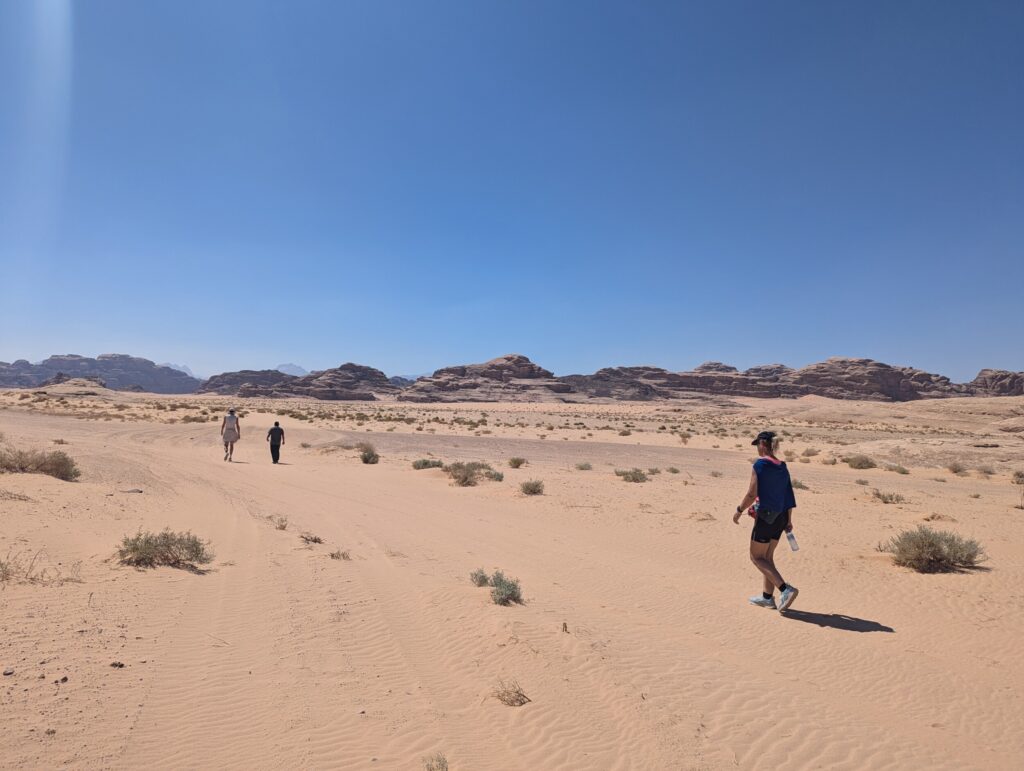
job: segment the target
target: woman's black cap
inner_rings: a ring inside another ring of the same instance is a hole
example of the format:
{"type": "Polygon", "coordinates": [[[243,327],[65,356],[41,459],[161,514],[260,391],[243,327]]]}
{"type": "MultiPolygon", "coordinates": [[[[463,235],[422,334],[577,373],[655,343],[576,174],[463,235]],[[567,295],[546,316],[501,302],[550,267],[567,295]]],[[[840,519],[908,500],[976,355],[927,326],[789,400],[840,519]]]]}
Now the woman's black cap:
{"type": "Polygon", "coordinates": [[[771,442],[776,436],[775,432],[769,431],[763,431],[758,434],[756,438],[752,441],[751,445],[756,445],[762,441],[771,442]]]}

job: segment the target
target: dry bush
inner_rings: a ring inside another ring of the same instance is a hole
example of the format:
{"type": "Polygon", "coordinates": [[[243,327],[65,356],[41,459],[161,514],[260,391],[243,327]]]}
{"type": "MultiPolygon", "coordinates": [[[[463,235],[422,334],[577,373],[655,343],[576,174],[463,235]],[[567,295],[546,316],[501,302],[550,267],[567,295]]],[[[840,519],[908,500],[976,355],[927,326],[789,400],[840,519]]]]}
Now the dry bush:
{"type": "Polygon", "coordinates": [[[500,680],[492,693],[492,695],[504,704],[508,706],[523,706],[531,701],[516,680],[507,682],[500,680]]]}
{"type": "Polygon", "coordinates": [[[872,490],[873,497],[885,504],[892,504],[905,503],[906,501],[905,497],[900,494],[892,492],[883,492],[877,489],[872,490]]]}
{"type": "Polygon", "coordinates": [[[885,467],[886,470],[902,475],[906,475],[909,474],[909,470],[903,466],[899,464],[887,464],[885,467]]]}
{"type": "Polygon", "coordinates": [[[809,489],[807,485],[801,481],[797,479],[792,479],[791,483],[794,489],[805,490],[809,489]]]}
{"type": "Polygon", "coordinates": [[[76,481],[80,476],[80,471],[77,467],[74,460],[63,451],[30,451],[20,450],[4,446],[0,451],[0,473],[30,473],[45,474],[66,481],[76,481]]]}
{"type": "Polygon", "coordinates": [[[483,471],[483,476],[489,480],[499,482],[503,481],[504,477],[503,473],[492,469],[483,471]]]}
{"type": "Polygon", "coordinates": [[[481,462],[458,462],[451,463],[443,467],[445,472],[451,477],[456,486],[466,487],[471,486],[475,486],[479,480],[483,472],[493,470],[489,464],[481,462]]]}
{"type": "Polygon", "coordinates": [[[527,459],[520,457],[513,457],[508,460],[508,464],[511,468],[516,469],[520,468],[527,463],[527,459]]]}
{"type": "Polygon", "coordinates": [[[423,758],[423,771],[449,771],[448,761],[443,753],[438,752],[430,756],[423,758]]]}
{"type": "Polygon", "coordinates": [[[878,546],[879,551],[891,553],[895,564],[907,567],[922,573],[950,572],[977,567],[986,557],[983,547],[973,539],[965,539],[949,531],[937,531],[925,526],[918,526],[916,530],[902,532],[885,543],[878,546]]]}
{"type": "Polygon", "coordinates": [[[488,586],[490,582],[490,578],[487,572],[482,568],[475,570],[470,574],[471,583],[478,587],[488,586]]]}
{"type": "Polygon", "coordinates": [[[657,467],[650,467],[652,468],[648,468],[647,473],[650,475],[656,475],[661,473],[661,469],[657,467]]]}
{"type": "Polygon", "coordinates": [[[304,533],[299,536],[302,541],[307,545],[316,544],[323,544],[323,539],[315,534],[309,533],[304,533]]]}
{"type": "Polygon", "coordinates": [[[812,457],[817,456],[820,452],[820,450],[816,448],[807,448],[802,452],[802,456],[807,457],[812,457]]]}
{"type": "Polygon", "coordinates": [[[274,526],[278,530],[283,531],[287,529],[288,523],[288,518],[286,517],[275,515],[271,515],[268,519],[274,526]]]}
{"type": "Polygon", "coordinates": [[[986,464],[977,467],[976,470],[980,476],[986,478],[990,477],[995,474],[995,469],[990,465],[986,464]]]}
{"type": "Polygon", "coordinates": [[[723,475],[723,473],[719,471],[710,471],[710,476],[714,478],[721,478],[723,475]]]}
{"type": "Polygon", "coordinates": [[[347,550],[337,550],[329,553],[330,558],[335,560],[339,560],[350,561],[351,559],[350,552],[347,550]]]}
{"type": "Polygon", "coordinates": [[[444,465],[442,461],[433,459],[420,459],[413,461],[412,468],[416,470],[420,470],[432,468],[443,468],[444,465]]]}
{"type": "Polygon", "coordinates": [[[9,551],[4,559],[0,559],[0,584],[19,583],[58,585],[70,582],[80,582],[81,561],[76,561],[63,570],[61,565],[52,565],[44,550],[18,552],[9,551]]]}
{"type": "Polygon", "coordinates": [[[141,530],[134,536],[125,536],[118,548],[118,558],[121,563],[138,567],[153,567],[164,565],[178,568],[197,569],[199,565],[207,564],[212,561],[214,554],[209,548],[209,544],[188,531],[179,533],[166,529],[159,533],[141,530]]]}
{"type": "Polygon", "coordinates": [[[529,496],[540,495],[544,493],[544,485],[543,481],[537,480],[528,480],[520,484],[520,489],[523,494],[529,496]]]}
{"type": "Polygon", "coordinates": [[[875,468],[877,465],[875,461],[867,455],[861,454],[856,454],[842,458],[843,462],[847,463],[850,468],[861,470],[875,468]]]}
{"type": "Polygon", "coordinates": [[[855,484],[861,485],[865,486],[869,484],[869,480],[863,479],[855,479],[855,484]]]}
{"type": "Polygon", "coordinates": [[[827,465],[833,466],[837,464],[837,459],[834,457],[829,457],[821,460],[822,464],[827,465]]]}
{"type": "Polygon", "coordinates": [[[1024,471],[1019,470],[1015,470],[1012,475],[1011,480],[1013,484],[1020,485],[1024,485],[1024,471]]]}
{"type": "Polygon", "coordinates": [[[627,470],[617,469],[614,473],[624,481],[634,483],[642,483],[648,481],[648,476],[640,468],[632,468],[634,469],[627,470]]]}
{"type": "Polygon", "coordinates": [[[950,472],[957,475],[961,475],[966,473],[966,466],[961,462],[956,460],[951,462],[946,465],[946,469],[950,472]]]}
{"type": "Polygon", "coordinates": [[[580,471],[587,471],[592,470],[592,464],[588,462],[580,462],[575,465],[575,468],[580,471]]]}
{"type": "Polygon", "coordinates": [[[379,456],[373,444],[366,442],[360,442],[355,445],[355,447],[359,452],[360,461],[365,464],[375,464],[379,462],[379,456]]]}
{"type": "Polygon", "coordinates": [[[628,429],[624,429],[618,432],[619,437],[620,436],[629,436],[633,433],[628,429]]]}
{"type": "Polygon", "coordinates": [[[505,606],[515,603],[522,604],[521,590],[519,580],[507,578],[499,569],[490,577],[489,582],[492,587],[491,594],[492,601],[496,604],[505,606]]]}

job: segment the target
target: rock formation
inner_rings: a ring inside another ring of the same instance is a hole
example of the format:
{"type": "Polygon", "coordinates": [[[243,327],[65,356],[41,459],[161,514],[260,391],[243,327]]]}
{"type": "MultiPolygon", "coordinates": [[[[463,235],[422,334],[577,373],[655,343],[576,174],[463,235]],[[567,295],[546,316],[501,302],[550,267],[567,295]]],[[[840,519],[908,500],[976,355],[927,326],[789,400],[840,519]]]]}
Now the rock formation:
{"type": "Polygon", "coordinates": [[[326,400],[344,400],[371,401],[383,396],[394,396],[399,391],[380,370],[347,362],[336,368],[321,371],[298,377],[275,370],[246,370],[215,375],[203,383],[199,392],[237,395],[244,397],[256,396],[273,397],[301,396],[326,400]]]}
{"type": "Polygon", "coordinates": [[[150,360],[121,354],[105,354],[92,358],[68,354],[53,356],[35,365],[23,359],[10,363],[0,362],[0,387],[30,388],[37,386],[61,373],[72,378],[98,378],[106,383],[108,388],[116,390],[139,389],[155,393],[183,394],[195,392],[200,384],[199,380],[169,367],[159,366],[150,360]]]}
{"type": "Polygon", "coordinates": [[[538,366],[524,356],[517,354],[509,354],[481,364],[461,365],[439,369],[430,376],[420,378],[400,392],[398,398],[403,401],[420,402],[468,401],[477,402],[520,401],[549,401],[562,399],[563,395],[573,394],[575,390],[571,383],[554,377],[553,373],[538,366]]]}

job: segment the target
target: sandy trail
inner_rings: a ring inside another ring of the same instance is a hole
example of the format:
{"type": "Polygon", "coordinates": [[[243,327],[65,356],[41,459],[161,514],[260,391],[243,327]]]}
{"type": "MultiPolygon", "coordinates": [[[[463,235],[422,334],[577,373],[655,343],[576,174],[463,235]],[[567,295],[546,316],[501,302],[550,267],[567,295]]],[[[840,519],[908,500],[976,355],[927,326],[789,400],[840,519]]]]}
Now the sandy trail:
{"type": "Polygon", "coordinates": [[[1,551],[44,548],[53,562],[82,560],[82,583],[7,586],[0,595],[0,663],[16,670],[2,682],[3,713],[11,717],[0,739],[0,755],[10,767],[305,768],[418,768],[423,755],[443,750],[454,769],[901,768],[1014,768],[1024,752],[1023,666],[1013,654],[1021,631],[1021,523],[1009,485],[963,478],[937,484],[925,468],[907,477],[817,465],[797,469],[812,490],[798,494],[797,530],[804,549],[780,555],[780,568],[802,591],[788,618],[745,604],[759,583],[745,555],[748,525],[735,529],[728,516],[745,483],[749,452],[730,447],[543,440],[512,435],[452,437],[373,433],[383,462],[368,467],[337,446],[368,435],[326,427],[291,427],[282,466],[271,466],[262,440],[271,416],[251,415],[233,465],[220,461],[214,426],[87,422],[10,410],[0,413],[8,439],[29,446],[62,436],[84,471],[75,484],[29,475],[0,476],[0,488],[32,499],[3,502],[1,551]],[[872,548],[881,538],[955,497],[957,523],[987,544],[992,571],[922,577],[896,568],[872,548]],[[193,530],[212,541],[217,560],[204,576],[168,569],[140,572],[106,562],[121,534],[165,527],[193,530]],[[528,457],[526,468],[504,470],[505,482],[455,489],[440,470],[412,471],[408,462],[429,452],[447,460],[528,457]],[[466,579],[470,570],[501,568],[522,581],[526,604],[500,608],[466,579]],[[863,473],[909,495],[906,507],[872,505],[852,480],[863,473]],[[611,468],[673,464],[683,471],[638,486],[620,483],[611,468]],[[517,679],[533,701],[522,708],[507,708],[489,695],[499,679],[517,679]],[[547,494],[531,499],[517,493],[520,480],[543,478],[547,494]],[[325,542],[307,547],[297,536],[307,531],[325,542]],[[329,559],[335,548],[350,551],[351,561],[329,559]],[[287,530],[274,529],[271,516],[288,518],[287,530]],[[595,464],[589,473],[572,468],[583,458],[595,464]]]}

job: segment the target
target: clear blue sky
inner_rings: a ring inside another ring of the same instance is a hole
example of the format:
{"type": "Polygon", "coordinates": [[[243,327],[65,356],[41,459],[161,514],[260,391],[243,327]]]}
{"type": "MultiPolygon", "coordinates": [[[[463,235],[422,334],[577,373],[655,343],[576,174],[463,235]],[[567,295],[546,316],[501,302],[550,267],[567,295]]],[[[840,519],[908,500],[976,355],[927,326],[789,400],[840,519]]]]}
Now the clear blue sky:
{"type": "Polygon", "coordinates": [[[798,366],[833,355],[866,356],[968,379],[983,365],[1024,371],[1024,2],[571,2],[565,1],[299,2],[146,0],[9,0],[0,5],[0,361],[65,353],[123,352],[187,364],[203,374],[291,361],[313,369],[354,361],[409,374],[519,351],[560,374],[634,363],[685,369],[712,358],[742,367],[777,361],[798,366]]]}

